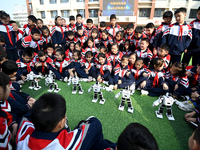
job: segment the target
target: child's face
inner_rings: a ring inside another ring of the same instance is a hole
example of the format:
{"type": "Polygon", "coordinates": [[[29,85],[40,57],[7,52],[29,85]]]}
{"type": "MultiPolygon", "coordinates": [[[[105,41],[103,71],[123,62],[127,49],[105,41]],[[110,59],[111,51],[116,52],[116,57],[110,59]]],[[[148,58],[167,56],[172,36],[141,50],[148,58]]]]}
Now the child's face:
{"type": "Polygon", "coordinates": [[[154,29],[155,28],[146,28],[146,33],[147,35],[151,35],[153,33],[154,29]]]}
{"type": "Polygon", "coordinates": [[[160,71],[163,69],[164,65],[164,63],[160,66],[158,66],[154,65],[155,70],[160,71]]]}
{"type": "Polygon", "coordinates": [[[133,33],[134,29],[132,28],[128,28],[127,30],[127,34],[130,35],[133,33]]]}
{"type": "Polygon", "coordinates": [[[81,24],[82,22],[82,17],[77,17],[76,20],[78,24],[81,24]]]}
{"type": "Polygon", "coordinates": [[[84,35],[83,34],[83,30],[79,30],[77,31],[80,36],[84,35]]]}
{"type": "Polygon", "coordinates": [[[116,35],[116,40],[119,41],[122,39],[121,35],[119,34],[116,35]]]}
{"type": "Polygon", "coordinates": [[[158,56],[163,57],[169,53],[164,49],[161,49],[161,47],[158,52],[158,56]]]}
{"type": "Polygon", "coordinates": [[[97,33],[96,32],[92,32],[91,36],[92,36],[93,39],[97,37],[97,33]]]}
{"type": "Polygon", "coordinates": [[[76,53],[74,53],[73,56],[74,60],[78,60],[79,58],[78,54],[76,53]]]}
{"type": "Polygon", "coordinates": [[[149,44],[145,41],[141,41],[140,44],[141,51],[142,50],[146,50],[149,44]]]}
{"type": "Polygon", "coordinates": [[[8,25],[10,22],[10,17],[5,18],[7,19],[1,19],[1,22],[6,25],[8,25]]]}
{"type": "Polygon", "coordinates": [[[112,26],[115,26],[116,24],[116,19],[111,19],[110,22],[112,26]]]}
{"type": "Polygon", "coordinates": [[[43,32],[42,32],[45,37],[48,37],[50,33],[49,32],[48,30],[43,30],[43,32]]]}
{"type": "Polygon", "coordinates": [[[117,54],[118,52],[118,47],[115,45],[114,44],[111,48],[111,50],[113,54],[117,54]]]}
{"type": "Polygon", "coordinates": [[[171,68],[170,67],[170,72],[172,75],[176,75],[177,74],[177,70],[175,66],[173,64],[171,68]]]}
{"type": "Polygon", "coordinates": [[[172,19],[172,17],[167,17],[163,19],[165,23],[170,24],[172,19]]]}
{"type": "Polygon", "coordinates": [[[35,24],[35,22],[34,22],[30,19],[28,19],[28,26],[34,26],[35,24]]]}
{"type": "Polygon", "coordinates": [[[93,42],[89,40],[88,42],[88,46],[91,47],[93,47],[94,43],[93,42]]]}
{"type": "Polygon", "coordinates": [[[200,65],[197,65],[197,67],[196,71],[199,76],[200,74],[200,65]]]}
{"type": "Polygon", "coordinates": [[[25,63],[26,62],[30,62],[32,58],[33,57],[25,56],[22,55],[22,57],[25,63]]]}
{"type": "Polygon", "coordinates": [[[36,33],[35,32],[32,36],[34,40],[38,41],[40,38],[40,34],[36,33]]]}
{"type": "Polygon", "coordinates": [[[74,35],[69,35],[68,37],[71,41],[74,37],[74,35]]]}
{"type": "Polygon", "coordinates": [[[104,33],[102,33],[102,37],[105,41],[107,39],[108,35],[104,33]]]}
{"type": "Polygon", "coordinates": [[[91,56],[87,56],[86,59],[88,62],[92,62],[91,61],[93,58],[93,56],[89,55],[91,56]]]}
{"type": "Polygon", "coordinates": [[[138,70],[142,68],[144,64],[143,63],[142,61],[136,61],[135,64],[135,68],[138,70]]]}
{"type": "Polygon", "coordinates": [[[40,20],[37,21],[37,26],[41,29],[43,26],[43,22],[40,20]]]}
{"type": "Polygon", "coordinates": [[[121,64],[124,69],[128,64],[129,63],[129,59],[125,58],[125,60],[124,58],[122,62],[121,60],[121,64]]]}
{"type": "Polygon", "coordinates": [[[140,33],[135,33],[135,38],[138,39],[143,35],[140,33]]]}
{"type": "Polygon", "coordinates": [[[4,90],[0,85],[0,90],[2,94],[0,94],[0,101],[4,101],[8,99],[10,92],[10,84],[9,84],[7,85],[6,86],[6,90],[4,90]]]}
{"type": "Polygon", "coordinates": [[[75,45],[75,49],[80,51],[81,49],[82,48],[78,45],[75,45]]]}
{"type": "Polygon", "coordinates": [[[90,29],[94,26],[93,25],[92,23],[87,23],[87,28],[90,29]]]}
{"type": "Polygon", "coordinates": [[[124,44],[126,50],[128,50],[130,45],[130,43],[129,42],[125,42],[125,46],[124,44]]]}
{"type": "Polygon", "coordinates": [[[99,63],[102,65],[105,63],[106,59],[107,58],[99,57],[99,63]]]}
{"type": "Polygon", "coordinates": [[[106,27],[101,27],[100,25],[100,30],[102,31],[106,29],[106,27]]]}
{"type": "Polygon", "coordinates": [[[134,64],[136,60],[136,56],[135,55],[131,55],[129,59],[130,64],[134,64]]]}
{"type": "Polygon", "coordinates": [[[75,24],[75,20],[70,20],[70,24],[73,26],[75,24]]]}
{"type": "Polygon", "coordinates": [[[65,26],[66,26],[66,20],[62,19],[62,25],[65,26]]]}
{"type": "Polygon", "coordinates": [[[58,26],[61,26],[62,24],[62,20],[59,16],[56,21],[55,21],[58,26]]]}
{"type": "Polygon", "coordinates": [[[102,47],[99,51],[99,53],[107,54],[106,53],[104,47],[103,49],[102,47]]]}
{"type": "Polygon", "coordinates": [[[200,10],[199,12],[198,10],[197,15],[198,20],[200,20],[200,10]]]}
{"type": "Polygon", "coordinates": [[[39,57],[39,60],[43,62],[44,61],[46,60],[46,55],[39,57]]]}
{"type": "Polygon", "coordinates": [[[62,61],[64,56],[65,55],[62,55],[58,52],[56,52],[55,56],[57,60],[62,61]]]}
{"type": "Polygon", "coordinates": [[[47,51],[48,54],[53,54],[54,50],[52,47],[48,47],[46,51],[47,51]]]}
{"type": "Polygon", "coordinates": [[[70,44],[70,50],[72,50],[73,51],[75,47],[74,44],[70,44]]]}
{"type": "Polygon", "coordinates": [[[186,13],[180,12],[181,13],[177,13],[175,16],[177,23],[182,24],[184,23],[186,15],[186,13]]]}
{"type": "Polygon", "coordinates": [[[1,42],[0,40],[0,45],[3,46],[5,45],[5,42],[1,42]]]}
{"type": "Polygon", "coordinates": [[[12,26],[14,31],[18,31],[19,29],[18,30],[18,25],[16,23],[12,23],[12,26]]]}

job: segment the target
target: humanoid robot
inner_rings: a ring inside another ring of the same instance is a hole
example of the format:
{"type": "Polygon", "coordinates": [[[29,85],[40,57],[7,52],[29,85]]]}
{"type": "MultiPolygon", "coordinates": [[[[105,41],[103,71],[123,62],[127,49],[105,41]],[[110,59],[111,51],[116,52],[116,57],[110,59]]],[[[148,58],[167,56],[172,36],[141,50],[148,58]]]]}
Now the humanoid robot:
{"type": "Polygon", "coordinates": [[[126,87],[120,91],[120,92],[115,95],[115,99],[116,99],[122,94],[121,104],[119,105],[118,110],[123,111],[124,111],[125,101],[126,100],[127,100],[128,106],[128,112],[133,113],[134,108],[133,108],[130,96],[131,95],[131,91],[130,91],[129,87],[130,86],[126,87]]]}
{"type": "Polygon", "coordinates": [[[40,78],[40,75],[35,75],[33,71],[32,71],[28,74],[27,75],[26,81],[27,79],[27,81],[31,81],[31,83],[29,87],[29,89],[30,89],[38,90],[42,87],[38,85],[38,80],[37,82],[36,78],[40,78]]]}
{"type": "Polygon", "coordinates": [[[50,85],[49,88],[48,92],[53,92],[53,90],[56,94],[57,93],[62,89],[58,88],[58,85],[55,81],[55,74],[50,70],[48,75],[46,79],[45,80],[45,84],[46,86],[50,85]]]}
{"type": "Polygon", "coordinates": [[[173,97],[168,94],[170,93],[166,93],[166,95],[160,96],[159,99],[153,102],[153,107],[158,106],[160,104],[158,111],[155,111],[157,118],[163,119],[163,110],[166,106],[167,107],[167,111],[166,115],[168,119],[168,120],[175,121],[175,119],[172,112],[172,106],[175,101],[175,104],[181,106],[181,107],[185,107],[184,105],[177,100],[173,98],[173,97]]]}
{"type": "Polygon", "coordinates": [[[72,94],[76,94],[77,92],[77,87],[78,85],[79,93],[79,94],[83,94],[84,90],[82,88],[81,84],[79,83],[80,79],[78,78],[77,73],[74,73],[74,77],[69,79],[68,87],[72,82],[73,86],[72,94]]]}
{"type": "Polygon", "coordinates": [[[108,87],[107,87],[100,85],[98,81],[97,80],[95,85],[94,83],[88,90],[88,93],[91,92],[92,88],[93,90],[93,97],[92,102],[95,103],[98,101],[98,96],[99,94],[100,101],[99,102],[100,104],[104,104],[105,103],[105,99],[103,97],[103,93],[102,95],[101,89],[109,91],[113,91],[108,87]]]}

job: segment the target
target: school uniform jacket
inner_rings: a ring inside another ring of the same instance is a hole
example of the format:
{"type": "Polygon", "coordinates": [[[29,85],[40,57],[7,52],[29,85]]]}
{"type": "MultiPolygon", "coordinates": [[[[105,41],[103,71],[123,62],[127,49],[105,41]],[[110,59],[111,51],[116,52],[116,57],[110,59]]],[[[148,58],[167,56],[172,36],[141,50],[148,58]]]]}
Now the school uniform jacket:
{"type": "Polygon", "coordinates": [[[40,50],[41,50],[43,45],[43,41],[41,37],[38,41],[37,41],[33,39],[31,35],[27,36],[22,39],[22,47],[25,48],[30,47],[34,49],[38,49],[35,51],[40,50]]]}
{"type": "Polygon", "coordinates": [[[47,37],[42,36],[42,38],[43,42],[47,44],[47,43],[51,43],[52,41],[51,35],[50,35],[47,37]]]}
{"type": "Polygon", "coordinates": [[[122,40],[118,41],[115,39],[114,38],[114,42],[116,42],[118,44],[119,48],[119,49],[121,52],[124,46],[125,41],[124,37],[122,40]]]}
{"type": "Polygon", "coordinates": [[[196,86],[198,84],[197,80],[198,82],[199,76],[196,71],[197,67],[198,66],[187,66],[186,69],[188,71],[192,74],[193,78],[192,85],[196,86]]]}
{"type": "Polygon", "coordinates": [[[81,46],[83,47],[85,42],[87,41],[88,37],[86,32],[84,31],[83,30],[83,35],[81,37],[77,32],[76,37],[77,41],[81,42],[81,46]]]}
{"type": "Polygon", "coordinates": [[[90,63],[85,59],[82,60],[82,62],[85,68],[89,70],[90,70],[91,67],[95,66],[95,62],[96,63],[94,58],[93,57],[90,63]]]}
{"type": "Polygon", "coordinates": [[[152,82],[150,83],[152,86],[153,87],[159,86],[163,84],[164,82],[164,71],[156,71],[154,69],[150,70],[150,71],[148,75],[148,81],[152,82]]]}
{"type": "Polygon", "coordinates": [[[102,45],[106,47],[108,47],[112,45],[113,43],[113,39],[109,36],[108,35],[107,39],[103,40],[105,39],[101,38],[100,39],[101,46],[102,45]]]}
{"type": "Polygon", "coordinates": [[[123,55],[123,53],[119,51],[118,52],[117,54],[113,54],[112,52],[109,53],[110,61],[113,67],[114,67],[118,64],[121,63],[121,59],[123,55]]]}
{"type": "Polygon", "coordinates": [[[22,76],[23,74],[22,73],[22,69],[27,69],[28,73],[30,73],[30,71],[34,71],[32,72],[36,73],[34,69],[35,63],[34,64],[33,59],[29,62],[24,62],[23,58],[21,58],[17,60],[16,63],[18,66],[17,74],[18,76],[22,76]]]}
{"type": "Polygon", "coordinates": [[[106,60],[104,64],[102,65],[98,63],[96,64],[97,72],[98,75],[102,75],[100,76],[104,79],[108,77],[109,76],[110,76],[112,70],[112,66],[110,62],[106,60]]]}
{"type": "Polygon", "coordinates": [[[169,54],[177,55],[181,55],[184,50],[188,48],[192,39],[192,31],[190,25],[189,26],[186,22],[183,25],[179,25],[179,23],[175,23],[170,25],[165,31],[163,35],[162,43],[168,43],[170,45],[170,49],[169,54]]]}
{"type": "Polygon", "coordinates": [[[200,20],[196,19],[192,21],[189,25],[191,26],[192,32],[192,40],[190,44],[190,47],[188,48],[200,48],[200,20]]]}
{"type": "Polygon", "coordinates": [[[120,27],[117,23],[114,28],[112,25],[111,25],[106,28],[107,31],[108,29],[109,34],[113,36],[113,39],[115,37],[117,32],[122,30],[121,25],[120,27]]]}
{"type": "Polygon", "coordinates": [[[144,51],[142,52],[140,48],[139,49],[134,52],[136,52],[138,57],[140,57],[144,59],[145,65],[149,65],[148,64],[151,60],[153,56],[152,52],[148,49],[150,48],[148,48],[144,51]]]}
{"type": "Polygon", "coordinates": [[[56,26],[56,25],[52,27],[51,32],[52,40],[54,44],[65,44],[66,42],[66,28],[61,26],[56,26]]]}
{"type": "Polygon", "coordinates": [[[137,81],[141,76],[142,76],[144,72],[147,72],[145,68],[143,67],[138,70],[136,69],[134,65],[133,64],[133,68],[131,70],[132,74],[137,81]]]}
{"type": "Polygon", "coordinates": [[[94,46],[98,48],[100,47],[100,38],[99,40],[98,35],[94,40],[93,38],[94,42],[94,46]]]}
{"type": "Polygon", "coordinates": [[[140,47],[140,43],[142,38],[147,38],[145,34],[142,33],[142,34],[139,39],[136,39],[134,35],[133,38],[131,41],[133,49],[136,50],[140,47]]]}
{"type": "Polygon", "coordinates": [[[68,48],[66,52],[65,50],[66,59],[67,58],[71,59],[73,55],[73,51],[72,51],[69,49],[68,48]]]}
{"type": "Polygon", "coordinates": [[[23,38],[24,31],[23,33],[23,31],[19,29],[17,32],[16,41],[17,42],[23,38]]]}
{"type": "Polygon", "coordinates": [[[86,26],[86,29],[88,37],[90,37],[92,32],[92,29],[97,29],[97,28],[94,24],[91,29],[88,29],[86,26]]]}
{"type": "Polygon", "coordinates": [[[53,60],[49,57],[47,56],[45,61],[40,61],[40,60],[38,57],[36,60],[35,67],[38,63],[42,63],[42,73],[45,72],[45,68],[44,64],[46,61],[47,67],[47,69],[54,71],[55,67],[53,60]]]}
{"type": "Polygon", "coordinates": [[[86,32],[87,32],[86,29],[86,25],[82,24],[84,23],[78,24],[76,21],[75,25],[74,32],[77,32],[77,28],[78,26],[82,26],[82,29],[86,32]]]}
{"type": "Polygon", "coordinates": [[[94,47],[89,48],[91,47],[86,47],[85,49],[86,53],[87,51],[91,51],[94,55],[95,56],[98,52],[98,51],[97,47],[93,46],[94,47]]]}
{"type": "Polygon", "coordinates": [[[130,40],[131,42],[133,38],[135,33],[133,31],[133,34],[132,32],[130,36],[129,34],[128,36],[127,31],[125,31],[125,40],[130,40]]]}
{"type": "Polygon", "coordinates": [[[66,30],[69,31],[73,31],[74,33],[75,29],[76,24],[73,25],[73,26],[70,24],[66,26],[66,30]]]}
{"type": "Polygon", "coordinates": [[[167,68],[169,65],[171,57],[168,53],[167,55],[163,57],[157,56],[159,55],[154,55],[153,58],[162,58],[164,61],[164,68],[167,68]]]}
{"type": "Polygon", "coordinates": [[[129,55],[133,52],[132,51],[128,49],[129,50],[125,50],[125,47],[122,52],[124,56],[125,55],[129,55]]]}
{"type": "Polygon", "coordinates": [[[24,36],[23,34],[24,37],[30,35],[31,35],[31,29],[36,28],[36,26],[34,26],[31,28],[27,25],[29,24],[25,24],[23,27],[24,36]]]}
{"type": "Polygon", "coordinates": [[[71,62],[69,58],[65,58],[63,61],[59,61],[55,58],[54,60],[55,68],[57,68],[60,73],[62,73],[68,69],[71,62]]]}

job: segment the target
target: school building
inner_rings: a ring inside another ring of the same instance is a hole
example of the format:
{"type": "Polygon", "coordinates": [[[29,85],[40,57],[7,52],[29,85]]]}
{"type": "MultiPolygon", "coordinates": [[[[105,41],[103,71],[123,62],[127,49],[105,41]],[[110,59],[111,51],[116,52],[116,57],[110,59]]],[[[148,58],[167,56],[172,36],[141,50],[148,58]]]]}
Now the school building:
{"type": "MultiPolygon", "coordinates": [[[[200,4],[200,0],[26,0],[28,14],[34,14],[37,18],[41,18],[44,20],[44,24],[52,26],[54,25],[54,19],[56,15],[58,15],[66,19],[67,24],[69,23],[69,19],[68,19],[70,15],[82,14],[84,22],[89,18],[93,19],[95,26],[101,21],[105,21],[109,25],[109,16],[113,13],[117,15],[117,21],[122,27],[126,27],[127,24],[132,22],[137,25],[143,26],[152,21],[156,26],[161,25],[163,12],[170,9],[173,13],[179,7],[187,7],[187,15],[186,19],[187,23],[193,20],[196,16],[196,11],[200,4]]],[[[175,19],[173,16],[173,22],[175,19]]]]}

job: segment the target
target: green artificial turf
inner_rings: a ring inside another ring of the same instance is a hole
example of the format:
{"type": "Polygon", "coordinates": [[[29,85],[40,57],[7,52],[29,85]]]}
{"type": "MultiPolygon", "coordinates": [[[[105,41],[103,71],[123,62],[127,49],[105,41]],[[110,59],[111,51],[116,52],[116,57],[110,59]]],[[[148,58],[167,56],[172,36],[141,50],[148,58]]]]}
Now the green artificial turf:
{"type": "MultiPolygon", "coordinates": [[[[108,92],[103,90],[103,95],[106,100],[104,106],[98,103],[92,103],[91,101],[93,97],[93,90],[89,93],[87,92],[90,87],[94,82],[87,83],[81,82],[84,92],[82,96],[78,94],[74,95],[71,94],[72,89],[72,85],[67,86],[67,84],[60,81],[56,81],[61,89],[61,91],[57,94],[61,94],[65,98],[67,107],[67,117],[69,122],[69,126],[73,129],[77,125],[79,121],[85,119],[90,116],[95,116],[101,121],[103,129],[104,138],[112,141],[117,142],[118,137],[123,130],[129,123],[133,122],[137,122],[142,124],[147,127],[157,140],[160,150],[183,150],[188,149],[188,139],[194,130],[184,119],[184,114],[187,112],[181,111],[174,103],[173,108],[173,113],[176,121],[168,121],[168,120],[165,114],[166,112],[166,108],[164,111],[163,119],[158,119],[155,114],[155,111],[158,110],[158,106],[156,107],[152,107],[152,104],[158,97],[141,96],[140,91],[136,91],[131,97],[132,102],[134,109],[134,113],[132,114],[127,112],[127,103],[124,112],[117,110],[121,100],[121,95],[118,99],[114,99],[115,95],[120,91],[118,90],[112,92],[108,92]]],[[[45,93],[47,93],[48,87],[46,87],[43,79],[38,83],[43,87],[37,91],[27,89],[30,83],[29,81],[22,87],[22,91],[28,93],[33,97],[37,99],[40,96],[45,93]]]]}

